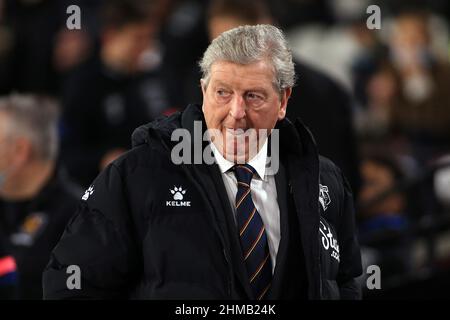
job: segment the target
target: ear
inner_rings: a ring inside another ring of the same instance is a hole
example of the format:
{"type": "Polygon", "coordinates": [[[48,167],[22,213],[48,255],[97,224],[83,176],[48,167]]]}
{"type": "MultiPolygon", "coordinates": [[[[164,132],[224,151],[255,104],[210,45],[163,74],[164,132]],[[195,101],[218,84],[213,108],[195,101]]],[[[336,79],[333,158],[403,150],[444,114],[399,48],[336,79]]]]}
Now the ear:
{"type": "Polygon", "coordinates": [[[203,101],[202,106],[202,110],[204,113],[204,103],[206,95],[206,84],[204,80],[205,79],[200,79],[200,84],[202,92],[203,99],[202,99],[203,101]]]}
{"type": "Polygon", "coordinates": [[[200,84],[203,95],[204,97],[206,94],[206,89],[207,89],[205,80],[204,79],[200,79],[200,84]]]}
{"type": "Polygon", "coordinates": [[[33,156],[33,147],[31,143],[28,139],[22,137],[18,137],[15,143],[14,148],[15,157],[14,158],[15,165],[20,168],[30,161],[33,156]]]}
{"type": "Polygon", "coordinates": [[[281,120],[285,118],[286,114],[287,104],[292,92],[292,88],[286,88],[282,94],[280,102],[280,108],[278,114],[278,120],[281,120]]]}

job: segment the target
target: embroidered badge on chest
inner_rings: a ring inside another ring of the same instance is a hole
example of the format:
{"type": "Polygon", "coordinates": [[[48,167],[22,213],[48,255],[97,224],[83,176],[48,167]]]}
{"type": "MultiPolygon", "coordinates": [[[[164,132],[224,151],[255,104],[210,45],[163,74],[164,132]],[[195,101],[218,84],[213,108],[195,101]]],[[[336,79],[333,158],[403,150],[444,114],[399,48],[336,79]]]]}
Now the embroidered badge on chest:
{"type": "Polygon", "coordinates": [[[89,198],[94,192],[94,187],[92,186],[90,186],[85,192],[82,198],[82,200],[87,201],[89,198]]]}
{"type": "Polygon", "coordinates": [[[327,209],[331,202],[331,199],[329,194],[328,187],[324,185],[320,184],[319,185],[319,201],[324,211],[327,209]]]}

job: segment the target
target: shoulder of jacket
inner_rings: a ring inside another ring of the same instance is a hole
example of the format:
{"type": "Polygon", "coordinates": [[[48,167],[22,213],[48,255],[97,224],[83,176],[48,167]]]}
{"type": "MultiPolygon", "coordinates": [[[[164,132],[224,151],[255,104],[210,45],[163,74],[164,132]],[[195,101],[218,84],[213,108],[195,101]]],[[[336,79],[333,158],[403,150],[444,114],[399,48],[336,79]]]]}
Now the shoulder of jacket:
{"type": "Polygon", "coordinates": [[[321,155],[319,155],[319,167],[321,172],[327,172],[340,173],[340,170],[336,164],[331,160],[321,155]]]}
{"type": "Polygon", "coordinates": [[[326,178],[326,180],[331,178],[337,182],[336,186],[337,190],[344,193],[344,191],[352,193],[352,189],[348,181],[343,173],[340,168],[329,159],[319,155],[320,181],[326,178]]]}
{"type": "Polygon", "coordinates": [[[155,161],[162,161],[163,154],[157,151],[155,147],[147,144],[143,144],[133,148],[129,150],[123,154],[118,158],[112,162],[112,166],[117,170],[122,177],[125,177],[128,173],[133,171],[138,168],[148,168],[149,170],[154,167],[155,161]]]}
{"type": "Polygon", "coordinates": [[[330,187],[335,186],[335,191],[339,191],[340,194],[346,187],[346,181],[343,175],[341,170],[334,162],[327,158],[319,155],[319,168],[320,175],[319,179],[322,184],[326,181],[335,181],[335,183],[330,184],[330,187]]]}

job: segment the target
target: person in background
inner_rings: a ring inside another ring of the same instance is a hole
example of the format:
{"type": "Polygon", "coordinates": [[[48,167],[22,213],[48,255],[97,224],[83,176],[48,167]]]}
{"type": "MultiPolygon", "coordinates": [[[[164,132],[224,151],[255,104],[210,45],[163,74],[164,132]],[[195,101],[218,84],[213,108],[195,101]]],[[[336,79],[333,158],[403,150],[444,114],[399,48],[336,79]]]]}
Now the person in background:
{"type": "MultiPolygon", "coordinates": [[[[313,133],[322,154],[336,163],[344,172],[356,194],[358,190],[360,181],[359,172],[355,170],[358,166],[357,150],[354,129],[352,123],[352,107],[350,95],[335,81],[321,72],[294,58],[295,70],[299,80],[298,89],[293,91],[289,102],[290,106],[287,110],[287,117],[293,121],[297,118],[301,119],[313,133]]],[[[209,5],[207,17],[207,25],[209,36],[211,41],[222,33],[232,28],[242,25],[252,25],[268,23],[273,24],[275,20],[268,6],[264,1],[254,0],[247,1],[231,0],[212,0],[209,5]]],[[[194,92],[199,92],[198,88],[192,88],[194,92]]],[[[202,100],[198,98],[193,101],[202,100]]]]}
{"type": "Polygon", "coordinates": [[[43,94],[58,95],[60,88],[61,81],[65,72],[83,61],[93,49],[95,32],[96,9],[103,0],[61,0],[57,1],[49,0],[1,0],[0,8],[0,95],[10,94],[12,92],[31,92],[43,94]],[[66,11],[70,5],[77,5],[82,9],[81,30],[68,30],[66,23],[69,16],[66,11]]]}
{"type": "Polygon", "coordinates": [[[201,103],[201,96],[198,92],[198,85],[193,87],[192,83],[196,83],[199,76],[198,68],[194,68],[201,57],[203,52],[209,43],[205,24],[207,5],[208,1],[200,0],[158,0],[164,3],[165,13],[160,14],[163,18],[159,37],[164,50],[163,61],[163,70],[162,74],[169,93],[169,101],[170,105],[173,110],[182,110],[190,102],[201,103]]]}
{"type": "MultiPolygon", "coordinates": [[[[6,257],[13,257],[17,265],[18,286],[17,299],[42,299],[42,272],[50,256],[51,251],[59,239],[75,207],[77,198],[81,195],[78,188],[64,177],[63,173],[58,168],[56,161],[58,153],[58,136],[57,132],[58,110],[56,104],[48,98],[29,95],[12,95],[0,97],[0,236],[3,240],[6,257]]],[[[11,259],[7,260],[0,256],[2,271],[13,271],[11,259]],[[8,268],[3,270],[3,263],[7,263],[8,268]]]]}
{"type": "Polygon", "coordinates": [[[359,199],[360,203],[364,205],[361,209],[359,218],[360,222],[359,224],[360,242],[366,246],[375,250],[377,259],[374,263],[380,266],[385,276],[404,273],[411,269],[411,253],[410,238],[408,234],[409,220],[407,214],[407,197],[404,190],[393,190],[400,181],[404,178],[404,174],[397,163],[389,157],[376,154],[372,154],[365,157],[361,164],[361,170],[363,182],[359,199]],[[384,193],[391,191],[391,193],[379,200],[376,199],[384,193]]]}
{"type": "MultiPolygon", "coordinates": [[[[390,56],[390,62],[395,73],[397,91],[392,100],[390,111],[390,126],[392,134],[399,142],[399,149],[411,157],[419,168],[425,168],[450,152],[450,93],[448,89],[450,81],[450,63],[438,55],[433,46],[430,13],[423,11],[406,11],[401,13],[395,18],[389,44],[390,56]]],[[[431,180],[424,182],[420,187],[420,196],[423,214],[431,214],[442,211],[433,191],[433,184],[431,180]]]]}
{"type": "Polygon", "coordinates": [[[392,101],[390,120],[393,133],[404,138],[407,145],[410,149],[412,155],[420,165],[425,165],[450,151],[450,92],[448,88],[450,81],[450,64],[445,59],[441,59],[434,51],[432,45],[430,19],[429,13],[415,11],[406,11],[396,17],[389,44],[390,54],[390,61],[395,71],[398,89],[392,101]]]}
{"type": "Polygon", "coordinates": [[[105,2],[100,11],[101,15],[100,45],[99,52],[68,76],[63,86],[62,95],[63,114],[62,129],[62,154],[61,159],[71,176],[80,184],[86,185],[98,174],[99,170],[130,147],[129,136],[134,128],[158,116],[169,107],[163,83],[160,77],[159,65],[161,58],[159,54],[156,36],[158,31],[157,2],[145,1],[124,1],[115,0],[105,2]]]}
{"type": "Polygon", "coordinates": [[[10,300],[16,298],[17,290],[17,268],[15,260],[12,256],[8,254],[5,244],[4,245],[5,240],[2,234],[0,234],[0,300],[10,300]]]}

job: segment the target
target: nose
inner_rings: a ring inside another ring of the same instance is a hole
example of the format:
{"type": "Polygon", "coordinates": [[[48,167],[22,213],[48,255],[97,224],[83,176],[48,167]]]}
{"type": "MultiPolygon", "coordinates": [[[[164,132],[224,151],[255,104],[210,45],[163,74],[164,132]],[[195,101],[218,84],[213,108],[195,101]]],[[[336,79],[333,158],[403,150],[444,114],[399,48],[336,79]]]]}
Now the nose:
{"type": "Polygon", "coordinates": [[[231,102],[230,110],[230,114],[235,120],[239,120],[245,117],[245,110],[246,108],[245,101],[242,97],[238,95],[234,95],[233,99],[231,102]]]}

